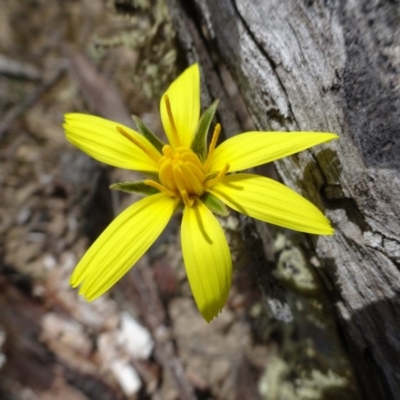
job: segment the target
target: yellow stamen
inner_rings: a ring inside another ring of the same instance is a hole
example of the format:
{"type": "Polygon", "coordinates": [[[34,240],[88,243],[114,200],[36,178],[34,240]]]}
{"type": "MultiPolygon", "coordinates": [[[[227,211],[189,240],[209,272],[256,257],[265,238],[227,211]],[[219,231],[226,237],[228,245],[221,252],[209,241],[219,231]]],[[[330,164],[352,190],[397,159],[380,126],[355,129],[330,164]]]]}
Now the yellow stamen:
{"type": "Polygon", "coordinates": [[[185,206],[192,207],[192,206],[194,203],[195,199],[189,197],[187,191],[185,190],[183,190],[180,192],[182,200],[185,205],[185,206]]]}
{"type": "Polygon", "coordinates": [[[162,150],[163,155],[160,159],[159,164],[159,179],[161,184],[165,187],[179,193],[183,190],[187,192],[189,197],[194,195],[198,197],[202,196],[204,192],[204,184],[206,177],[201,162],[195,153],[191,149],[184,147],[179,147],[172,149],[170,145],[165,145],[162,150]]]}
{"type": "Polygon", "coordinates": [[[188,186],[185,181],[183,172],[182,172],[180,167],[179,164],[174,164],[172,167],[173,176],[174,182],[180,193],[187,190],[185,189],[189,187],[188,186]]]}
{"type": "Polygon", "coordinates": [[[214,151],[218,140],[221,129],[221,125],[219,123],[215,125],[214,131],[212,137],[211,144],[210,142],[209,150],[206,161],[204,163],[204,169],[207,171],[211,162],[213,154],[214,151]]]}
{"type": "Polygon", "coordinates": [[[186,186],[191,188],[191,192],[194,192],[197,196],[201,196],[204,192],[204,184],[203,186],[204,181],[200,181],[192,169],[192,168],[189,167],[188,163],[181,162],[179,165],[180,166],[180,170],[182,171],[186,186]]]}
{"type": "Polygon", "coordinates": [[[218,175],[211,179],[205,182],[206,189],[207,188],[209,188],[215,185],[221,181],[227,173],[229,170],[229,164],[226,164],[222,170],[218,173],[218,175]]]}
{"type": "Polygon", "coordinates": [[[205,179],[205,176],[202,168],[199,168],[197,165],[190,162],[188,162],[188,166],[191,168],[192,172],[199,181],[201,181],[201,183],[204,183],[205,179]]]}
{"type": "Polygon", "coordinates": [[[118,132],[126,138],[133,143],[149,156],[152,159],[157,163],[159,162],[159,157],[158,157],[153,153],[146,148],[146,146],[141,143],[121,127],[117,126],[116,128],[118,132]]]}
{"type": "Polygon", "coordinates": [[[170,145],[164,145],[162,149],[162,152],[164,156],[171,156],[173,153],[173,151],[170,145]]]}
{"type": "Polygon", "coordinates": [[[179,197],[179,194],[163,186],[159,183],[155,181],[148,179],[147,179],[143,182],[147,185],[155,188],[171,197],[179,197]]]}
{"type": "Polygon", "coordinates": [[[180,142],[177,129],[175,123],[173,116],[172,110],[168,95],[166,94],[162,97],[164,98],[168,116],[171,125],[173,137],[172,136],[172,141],[175,147],[179,146],[180,142]]]}

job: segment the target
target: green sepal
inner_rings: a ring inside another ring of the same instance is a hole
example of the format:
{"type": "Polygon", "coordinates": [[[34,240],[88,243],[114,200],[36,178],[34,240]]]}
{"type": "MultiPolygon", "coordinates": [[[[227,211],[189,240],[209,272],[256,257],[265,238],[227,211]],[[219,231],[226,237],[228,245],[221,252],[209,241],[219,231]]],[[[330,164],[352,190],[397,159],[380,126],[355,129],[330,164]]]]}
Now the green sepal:
{"type": "Polygon", "coordinates": [[[162,152],[162,148],[163,148],[165,144],[145,125],[144,122],[139,119],[140,118],[134,115],[130,115],[133,120],[140,134],[142,134],[161,154],[162,152]]]}
{"type": "Polygon", "coordinates": [[[216,197],[212,194],[207,192],[201,198],[201,200],[207,207],[210,211],[220,216],[225,217],[229,215],[229,210],[223,202],[222,202],[216,197]]]}
{"type": "Polygon", "coordinates": [[[109,186],[110,189],[117,190],[129,193],[137,193],[142,194],[147,196],[159,193],[159,190],[155,188],[145,184],[144,181],[137,181],[135,182],[121,182],[115,183],[109,186]]]}
{"type": "Polygon", "coordinates": [[[151,171],[137,171],[145,175],[149,179],[151,179],[157,182],[159,182],[159,174],[157,172],[151,171]]]}
{"type": "Polygon", "coordinates": [[[214,117],[216,110],[218,106],[219,100],[215,100],[210,107],[205,110],[198,123],[194,137],[192,143],[191,148],[199,157],[201,161],[205,161],[207,157],[207,138],[211,122],[214,117]]]}

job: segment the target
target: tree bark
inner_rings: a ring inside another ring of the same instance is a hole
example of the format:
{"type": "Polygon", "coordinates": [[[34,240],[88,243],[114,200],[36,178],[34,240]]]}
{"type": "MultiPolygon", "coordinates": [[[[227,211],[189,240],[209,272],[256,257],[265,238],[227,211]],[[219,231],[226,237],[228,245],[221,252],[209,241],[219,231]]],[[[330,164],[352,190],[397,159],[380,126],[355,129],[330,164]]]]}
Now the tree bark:
{"type": "Polygon", "coordinates": [[[340,137],[338,141],[277,162],[275,166],[284,183],[300,192],[323,210],[333,223],[336,234],[332,237],[310,237],[306,239],[309,247],[301,249],[313,264],[329,298],[354,369],[365,399],[398,399],[400,391],[400,336],[397,330],[400,319],[399,291],[400,287],[400,202],[400,156],[400,9],[398,1],[382,0],[324,0],[218,0],[169,0],[172,18],[177,29],[179,40],[189,61],[200,60],[204,78],[203,101],[209,104],[211,98],[220,98],[219,118],[227,135],[239,133],[247,123],[241,118],[240,107],[233,107],[224,76],[231,74],[248,112],[258,130],[319,131],[337,132],[340,137]]]}

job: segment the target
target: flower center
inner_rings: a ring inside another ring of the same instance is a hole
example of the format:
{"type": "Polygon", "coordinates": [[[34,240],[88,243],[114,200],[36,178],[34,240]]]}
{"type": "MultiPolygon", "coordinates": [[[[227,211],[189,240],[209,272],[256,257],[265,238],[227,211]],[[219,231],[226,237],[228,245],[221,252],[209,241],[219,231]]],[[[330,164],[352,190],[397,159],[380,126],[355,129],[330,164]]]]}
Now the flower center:
{"type": "Polygon", "coordinates": [[[205,191],[206,174],[203,166],[199,158],[191,149],[184,147],[178,147],[173,150],[170,145],[165,145],[162,150],[163,154],[159,162],[159,178],[162,185],[166,188],[174,192],[181,197],[187,196],[190,197],[201,197],[205,191]]]}
{"type": "MultiPolygon", "coordinates": [[[[197,155],[189,147],[178,146],[173,148],[169,145],[165,145],[162,149],[163,156],[158,160],[159,174],[159,182],[147,178],[144,183],[155,188],[171,197],[176,197],[181,199],[185,206],[191,207],[197,198],[201,198],[206,191],[208,189],[220,182],[229,170],[229,164],[227,163],[222,170],[212,174],[208,173],[220,131],[220,125],[217,124],[214,131],[207,157],[203,164],[197,155]]],[[[172,114],[170,103],[167,94],[165,97],[166,107],[173,131],[175,144],[180,142],[172,114]]],[[[118,131],[125,136],[128,135],[121,129],[118,131]]],[[[148,152],[144,147],[143,151],[148,152]]]]}

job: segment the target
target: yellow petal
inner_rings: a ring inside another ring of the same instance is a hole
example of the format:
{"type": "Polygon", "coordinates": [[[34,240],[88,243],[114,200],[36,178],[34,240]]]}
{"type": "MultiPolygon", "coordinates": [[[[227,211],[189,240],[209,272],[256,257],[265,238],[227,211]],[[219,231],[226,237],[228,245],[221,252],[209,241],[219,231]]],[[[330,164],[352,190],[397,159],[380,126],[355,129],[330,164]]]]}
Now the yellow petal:
{"type": "Polygon", "coordinates": [[[317,234],[329,235],[333,234],[333,230],[328,219],[323,215],[321,211],[310,202],[295,192],[279,182],[261,176],[250,174],[235,174],[225,176],[222,181],[210,189],[209,191],[230,207],[239,212],[260,220],[294,230],[310,233],[317,234]]]}
{"type": "Polygon", "coordinates": [[[169,87],[161,99],[160,106],[161,117],[163,126],[169,141],[173,148],[180,146],[190,147],[197,124],[199,120],[200,112],[200,77],[198,64],[193,64],[182,73],[169,87]],[[176,136],[168,114],[165,99],[165,95],[167,95],[171,106],[172,114],[177,132],[176,136]]]}
{"type": "Polygon", "coordinates": [[[228,163],[230,166],[229,172],[239,171],[245,169],[250,168],[270,162],[296,153],[316,145],[338,138],[337,134],[317,132],[249,132],[237,135],[225,141],[216,148],[210,167],[210,172],[215,172],[220,170],[228,163]]]}
{"type": "Polygon", "coordinates": [[[177,200],[168,197],[164,194],[160,193],[145,198],[133,204],[120,214],[106,229],[88,250],[75,269],[71,278],[71,284],[74,288],[81,284],[80,292],[89,302],[102,295],[120,279],[137,261],[157,238],[163,230],[171,217],[177,205],[177,200]]]}
{"type": "Polygon", "coordinates": [[[65,114],[65,119],[64,128],[66,132],[67,138],[71,143],[95,159],[107,164],[117,167],[134,170],[155,172],[158,171],[158,165],[155,160],[161,157],[160,153],[143,137],[138,133],[127,127],[115,122],[95,116],[76,113],[65,114]],[[124,136],[118,132],[117,127],[120,127],[142,146],[146,152],[124,136]]]}
{"type": "Polygon", "coordinates": [[[183,215],[181,234],[182,249],[185,266],[188,278],[197,306],[205,320],[209,322],[216,316],[226,303],[231,283],[232,262],[230,253],[224,233],[218,221],[205,205],[198,199],[192,207],[185,207],[183,215]]]}

